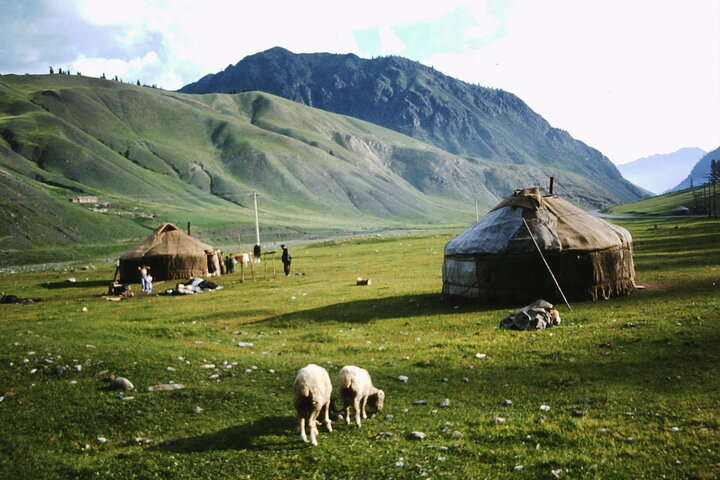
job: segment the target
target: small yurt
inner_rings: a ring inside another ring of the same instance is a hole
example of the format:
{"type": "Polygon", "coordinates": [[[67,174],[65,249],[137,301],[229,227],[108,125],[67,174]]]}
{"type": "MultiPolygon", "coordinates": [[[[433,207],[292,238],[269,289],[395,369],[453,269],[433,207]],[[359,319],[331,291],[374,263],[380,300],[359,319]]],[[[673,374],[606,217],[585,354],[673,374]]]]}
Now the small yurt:
{"type": "Polygon", "coordinates": [[[120,282],[125,283],[134,283],[139,282],[139,267],[144,264],[150,267],[149,273],[155,281],[174,279],[188,279],[194,277],[208,277],[208,257],[206,252],[213,251],[213,247],[197,240],[179,229],[171,223],[165,223],[158,228],[140,244],[121,255],[119,264],[120,282]]]}
{"type": "Polygon", "coordinates": [[[540,298],[550,301],[563,301],[545,263],[544,258],[567,298],[571,300],[602,299],[628,294],[635,287],[631,236],[628,231],[592,215],[555,195],[542,196],[538,187],[516,191],[470,228],[447,243],[444,252],[443,275],[443,295],[465,297],[483,302],[531,302],[540,298]]]}

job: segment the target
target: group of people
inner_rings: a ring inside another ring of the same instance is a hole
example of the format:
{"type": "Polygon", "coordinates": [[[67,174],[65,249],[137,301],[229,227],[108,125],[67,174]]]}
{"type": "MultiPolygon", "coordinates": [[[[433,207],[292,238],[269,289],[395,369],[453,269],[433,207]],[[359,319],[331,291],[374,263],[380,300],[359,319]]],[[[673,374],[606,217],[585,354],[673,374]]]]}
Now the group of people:
{"type": "MultiPolygon", "coordinates": [[[[209,277],[217,276],[227,274],[233,274],[235,266],[238,262],[238,257],[228,254],[221,262],[222,254],[222,250],[206,251],[208,262],[208,271],[209,277]]],[[[150,267],[146,265],[141,265],[138,269],[140,273],[140,279],[143,292],[150,293],[154,290],[152,284],[153,278],[149,273],[150,267]]],[[[286,245],[282,243],[282,255],[281,260],[283,264],[285,275],[289,277],[291,268],[292,257],[290,252],[286,245]]]]}
{"type": "MultiPolygon", "coordinates": [[[[238,262],[239,255],[234,256],[229,254],[223,259],[221,250],[206,252],[208,256],[208,268],[209,276],[217,276],[227,274],[231,274],[235,272],[235,266],[238,262]]],[[[283,264],[285,275],[289,277],[291,268],[292,256],[286,244],[281,244],[282,254],[281,260],[283,264]]],[[[261,249],[260,245],[255,245],[253,252],[253,256],[259,259],[261,253],[261,249]]]]}
{"type": "Polygon", "coordinates": [[[151,293],[153,289],[152,281],[153,277],[149,273],[150,267],[145,265],[138,267],[140,272],[141,284],[143,292],[151,293]]]}

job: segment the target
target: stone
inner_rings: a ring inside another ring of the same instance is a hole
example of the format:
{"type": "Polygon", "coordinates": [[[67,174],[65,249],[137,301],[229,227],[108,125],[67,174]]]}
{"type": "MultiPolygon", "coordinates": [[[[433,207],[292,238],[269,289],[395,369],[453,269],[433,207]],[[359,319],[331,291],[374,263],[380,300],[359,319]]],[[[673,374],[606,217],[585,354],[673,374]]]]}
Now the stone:
{"type": "Polygon", "coordinates": [[[404,383],[407,383],[409,379],[408,378],[408,377],[404,375],[401,375],[397,377],[397,380],[404,383]]]}
{"type": "Polygon", "coordinates": [[[147,390],[151,392],[162,391],[169,391],[183,389],[185,388],[185,386],[181,384],[159,384],[161,385],[156,385],[148,387],[147,390]]]}
{"type": "Polygon", "coordinates": [[[418,431],[414,431],[410,433],[409,437],[412,439],[419,440],[423,440],[426,438],[426,434],[423,432],[418,431]]]}
{"type": "Polygon", "coordinates": [[[135,389],[134,385],[127,379],[123,377],[118,377],[113,379],[110,384],[110,388],[114,390],[119,390],[130,391],[135,389]]]}
{"type": "Polygon", "coordinates": [[[447,398],[444,399],[444,400],[438,403],[438,406],[441,407],[445,408],[450,407],[450,400],[447,398]]]}

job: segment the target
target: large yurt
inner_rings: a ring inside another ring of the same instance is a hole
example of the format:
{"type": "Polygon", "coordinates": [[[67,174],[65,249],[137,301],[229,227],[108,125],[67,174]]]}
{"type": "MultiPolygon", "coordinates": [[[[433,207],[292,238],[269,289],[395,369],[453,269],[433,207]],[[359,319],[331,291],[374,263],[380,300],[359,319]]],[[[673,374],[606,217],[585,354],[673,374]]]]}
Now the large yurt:
{"type": "Polygon", "coordinates": [[[632,255],[632,237],[628,231],[590,214],[555,195],[542,196],[538,187],[516,191],[471,227],[450,241],[445,247],[443,269],[443,295],[465,297],[486,303],[531,302],[540,298],[550,301],[562,301],[562,297],[549,271],[549,267],[568,300],[603,299],[628,294],[634,287],[634,267],[632,255]]]}
{"type": "Polygon", "coordinates": [[[213,251],[213,247],[197,240],[179,229],[171,223],[165,223],[159,227],[141,243],[121,255],[119,264],[120,282],[125,283],[134,283],[139,282],[139,267],[144,264],[150,267],[149,273],[155,281],[174,279],[188,279],[194,277],[208,277],[208,257],[206,252],[213,251]]]}

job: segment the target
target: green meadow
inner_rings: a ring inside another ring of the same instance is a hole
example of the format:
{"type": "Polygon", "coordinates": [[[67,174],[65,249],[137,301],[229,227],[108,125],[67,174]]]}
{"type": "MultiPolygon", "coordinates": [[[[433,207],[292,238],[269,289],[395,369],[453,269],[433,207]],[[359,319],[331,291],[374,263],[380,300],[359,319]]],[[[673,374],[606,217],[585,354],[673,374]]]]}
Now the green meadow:
{"type": "MultiPolygon", "coordinates": [[[[35,304],[0,305],[0,478],[55,479],[127,478],[220,479],[613,479],[638,478],[714,479],[720,475],[720,223],[705,218],[625,220],[634,237],[637,284],[645,287],[624,298],[559,306],[563,324],[537,333],[498,330],[500,319],[524,305],[482,306],[440,298],[443,245],[457,232],[358,238],[292,246],[294,275],[272,277],[272,261],[260,265],[253,280],[248,271],[216,279],[224,289],[190,296],[141,296],[113,302],[103,297],[115,265],[98,262],[51,270],[0,272],[0,292],[44,300],[35,304]],[[292,402],[292,385],[296,371],[310,362],[327,368],[335,385],[339,368],[350,363],[368,369],[376,386],[386,390],[386,409],[357,428],[336,420],[331,434],[321,428],[317,448],[301,442],[292,402]],[[133,392],[110,391],[110,376],[124,376],[136,386],[133,392]],[[148,391],[148,387],[172,382],[185,388],[172,391],[148,391]],[[372,278],[371,286],[356,286],[356,277],[372,278]],[[411,432],[424,432],[425,439],[414,439],[411,432]]],[[[165,281],[154,286],[159,293],[175,284],[165,281]]]]}

